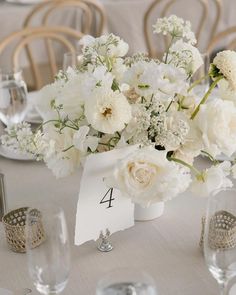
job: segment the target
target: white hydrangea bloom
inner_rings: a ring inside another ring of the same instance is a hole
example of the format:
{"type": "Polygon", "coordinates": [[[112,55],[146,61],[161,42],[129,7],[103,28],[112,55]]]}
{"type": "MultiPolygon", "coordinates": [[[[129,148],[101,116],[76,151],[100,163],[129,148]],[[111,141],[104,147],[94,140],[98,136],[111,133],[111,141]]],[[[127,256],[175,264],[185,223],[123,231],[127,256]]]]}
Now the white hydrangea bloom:
{"type": "Polygon", "coordinates": [[[179,39],[184,39],[189,43],[193,45],[196,44],[196,39],[194,34],[191,29],[191,24],[189,21],[185,21],[181,18],[180,18],[175,15],[171,15],[170,17],[159,18],[154,26],[154,33],[158,33],[157,34],[161,33],[164,35],[170,34],[171,36],[176,38],[179,39]]]}
{"type": "Polygon", "coordinates": [[[236,108],[233,103],[234,102],[219,99],[215,99],[210,101],[206,104],[201,105],[200,109],[195,119],[197,126],[201,132],[204,145],[204,150],[210,153],[214,157],[222,153],[230,157],[236,150],[236,108]]]}
{"type": "MultiPolygon", "coordinates": [[[[201,55],[198,49],[190,44],[185,42],[182,41],[184,40],[178,40],[170,47],[168,56],[167,57],[167,63],[169,63],[179,68],[184,70],[187,75],[193,75],[203,64],[203,60],[201,55]]],[[[165,54],[163,59],[165,60],[166,58],[166,54],[165,54]]]]}
{"type": "Polygon", "coordinates": [[[113,91],[106,87],[97,87],[91,94],[90,99],[87,99],[85,103],[85,115],[88,122],[94,129],[104,133],[112,134],[125,128],[125,124],[129,123],[131,119],[131,108],[125,96],[121,93],[117,91],[113,91]]]}
{"type": "Polygon", "coordinates": [[[153,203],[157,202],[170,200],[187,189],[191,180],[189,170],[175,163],[168,161],[166,157],[166,152],[162,151],[158,151],[150,147],[146,147],[135,152],[129,155],[125,158],[119,161],[114,169],[113,174],[107,182],[122,191],[124,195],[132,199],[132,201],[143,206],[148,206],[153,203]]]}
{"type": "Polygon", "coordinates": [[[231,166],[230,162],[226,161],[222,163],[217,165],[218,166],[213,166],[208,169],[207,169],[202,173],[203,178],[198,177],[191,183],[190,190],[195,194],[201,197],[206,197],[216,190],[232,187],[233,185],[232,181],[228,178],[226,177],[230,175],[231,166]]]}
{"type": "Polygon", "coordinates": [[[218,53],[217,54],[213,61],[213,65],[218,69],[220,74],[222,74],[229,84],[229,87],[234,91],[236,91],[236,51],[226,50],[218,53]]]}

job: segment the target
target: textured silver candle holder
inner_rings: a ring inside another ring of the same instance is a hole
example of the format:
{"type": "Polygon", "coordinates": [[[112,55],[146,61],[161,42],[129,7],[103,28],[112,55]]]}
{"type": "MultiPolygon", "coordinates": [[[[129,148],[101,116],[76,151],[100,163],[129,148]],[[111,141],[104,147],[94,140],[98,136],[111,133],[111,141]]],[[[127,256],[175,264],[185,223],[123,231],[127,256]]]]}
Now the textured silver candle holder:
{"type": "Polygon", "coordinates": [[[113,247],[109,240],[110,235],[110,231],[107,229],[106,228],[106,233],[104,234],[102,230],[99,237],[101,241],[99,245],[98,246],[98,250],[102,252],[109,252],[114,249],[113,248],[113,247]]]}

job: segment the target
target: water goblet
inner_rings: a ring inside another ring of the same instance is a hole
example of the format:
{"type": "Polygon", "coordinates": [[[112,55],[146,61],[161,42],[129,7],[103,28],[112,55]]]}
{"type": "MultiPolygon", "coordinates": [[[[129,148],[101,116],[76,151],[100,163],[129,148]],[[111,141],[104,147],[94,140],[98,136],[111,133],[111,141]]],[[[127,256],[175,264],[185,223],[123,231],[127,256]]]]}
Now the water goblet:
{"type": "Polygon", "coordinates": [[[22,77],[21,71],[14,71],[5,73],[0,71],[0,120],[6,125],[16,124],[21,122],[24,120],[27,110],[27,88],[25,83],[22,77]]]}
{"type": "Polygon", "coordinates": [[[42,294],[48,295],[49,294],[57,294],[63,291],[68,281],[70,266],[70,252],[68,234],[64,212],[60,207],[49,205],[35,208],[30,208],[27,213],[26,220],[26,243],[28,266],[29,273],[37,290],[42,294]],[[37,238],[36,228],[41,230],[42,242],[35,247],[34,243],[37,238]],[[33,226],[37,223],[37,227],[33,226]]]}
{"type": "Polygon", "coordinates": [[[81,51],[76,51],[78,52],[66,52],[63,57],[63,71],[65,71],[70,67],[74,69],[75,69],[82,64],[83,59],[81,51]]]}
{"type": "Polygon", "coordinates": [[[99,281],[96,291],[96,295],[157,295],[155,284],[152,278],[145,272],[133,269],[124,268],[120,268],[109,272],[99,281]]]}
{"type": "Polygon", "coordinates": [[[232,189],[223,189],[225,190],[217,191],[210,196],[208,201],[205,227],[204,242],[204,252],[205,260],[209,270],[214,278],[216,279],[220,287],[220,294],[223,295],[227,294],[227,285],[230,279],[236,275],[236,190],[232,189]]]}

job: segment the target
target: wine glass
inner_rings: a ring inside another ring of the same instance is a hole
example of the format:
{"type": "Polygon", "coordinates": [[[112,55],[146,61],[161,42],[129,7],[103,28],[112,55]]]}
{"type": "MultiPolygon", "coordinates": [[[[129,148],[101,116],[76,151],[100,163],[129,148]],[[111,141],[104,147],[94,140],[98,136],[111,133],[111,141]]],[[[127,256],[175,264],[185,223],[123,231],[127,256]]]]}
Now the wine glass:
{"type": "Polygon", "coordinates": [[[157,295],[155,284],[152,278],[146,273],[142,271],[133,269],[125,268],[121,268],[108,272],[99,282],[96,291],[96,295],[157,295]]]}
{"type": "Polygon", "coordinates": [[[82,64],[83,60],[82,53],[81,51],[78,51],[74,52],[66,52],[63,57],[63,71],[65,71],[70,67],[74,69],[75,69],[82,64]]]}
{"type": "Polygon", "coordinates": [[[57,294],[63,291],[68,281],[70,266],[70,252],[68,234],[64,213],[62,209],[54,205],[47,204],[47,206],[39,207],[37,209],[31,208],[27,211],[26,222],[26,244],[28,265],[29,273],[37,290],[42,294],[48,295],[49,294],[57,294]],[[38,241],[38,236],[42,237],[39,245],[38,241]]]}
{"type": "Polygon", "coordinates": [[[22,77],[22,72],[20,71],[7,72],[5,73],[0,71],[0,120],[6,125],[16,124],[21,122],[24,120],[27,110],[27,88],[25,83],[22,77]]]}
{"type": "Polygon", "coordinates": [[[236,190],[232,189],[226,189],[219,191],[217,191],[209,197],[207,209],[207,213],[205,226],[204,243],[204,252],[205,260],[209,270],[220,286],[220,294],[222,295],[227,294],[227,287],[228,281],[236,275],[236,199],[236,190]]]}

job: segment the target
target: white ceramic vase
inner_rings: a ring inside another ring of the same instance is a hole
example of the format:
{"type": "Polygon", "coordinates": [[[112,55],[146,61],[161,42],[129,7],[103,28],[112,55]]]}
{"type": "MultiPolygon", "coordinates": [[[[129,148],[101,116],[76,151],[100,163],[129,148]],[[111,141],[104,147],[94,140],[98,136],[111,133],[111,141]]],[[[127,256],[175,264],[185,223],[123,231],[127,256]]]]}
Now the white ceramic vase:
{"type": "Polygon", "coordinates": [[[146,221],[155,219],[161,216],[163,216],[162,215],[164,211],[164,202],[158,202],[154,204],[153,204],[146,208],[143,207],[137,204],[135,204],[134,217],[135,221],[146,221]]]}

